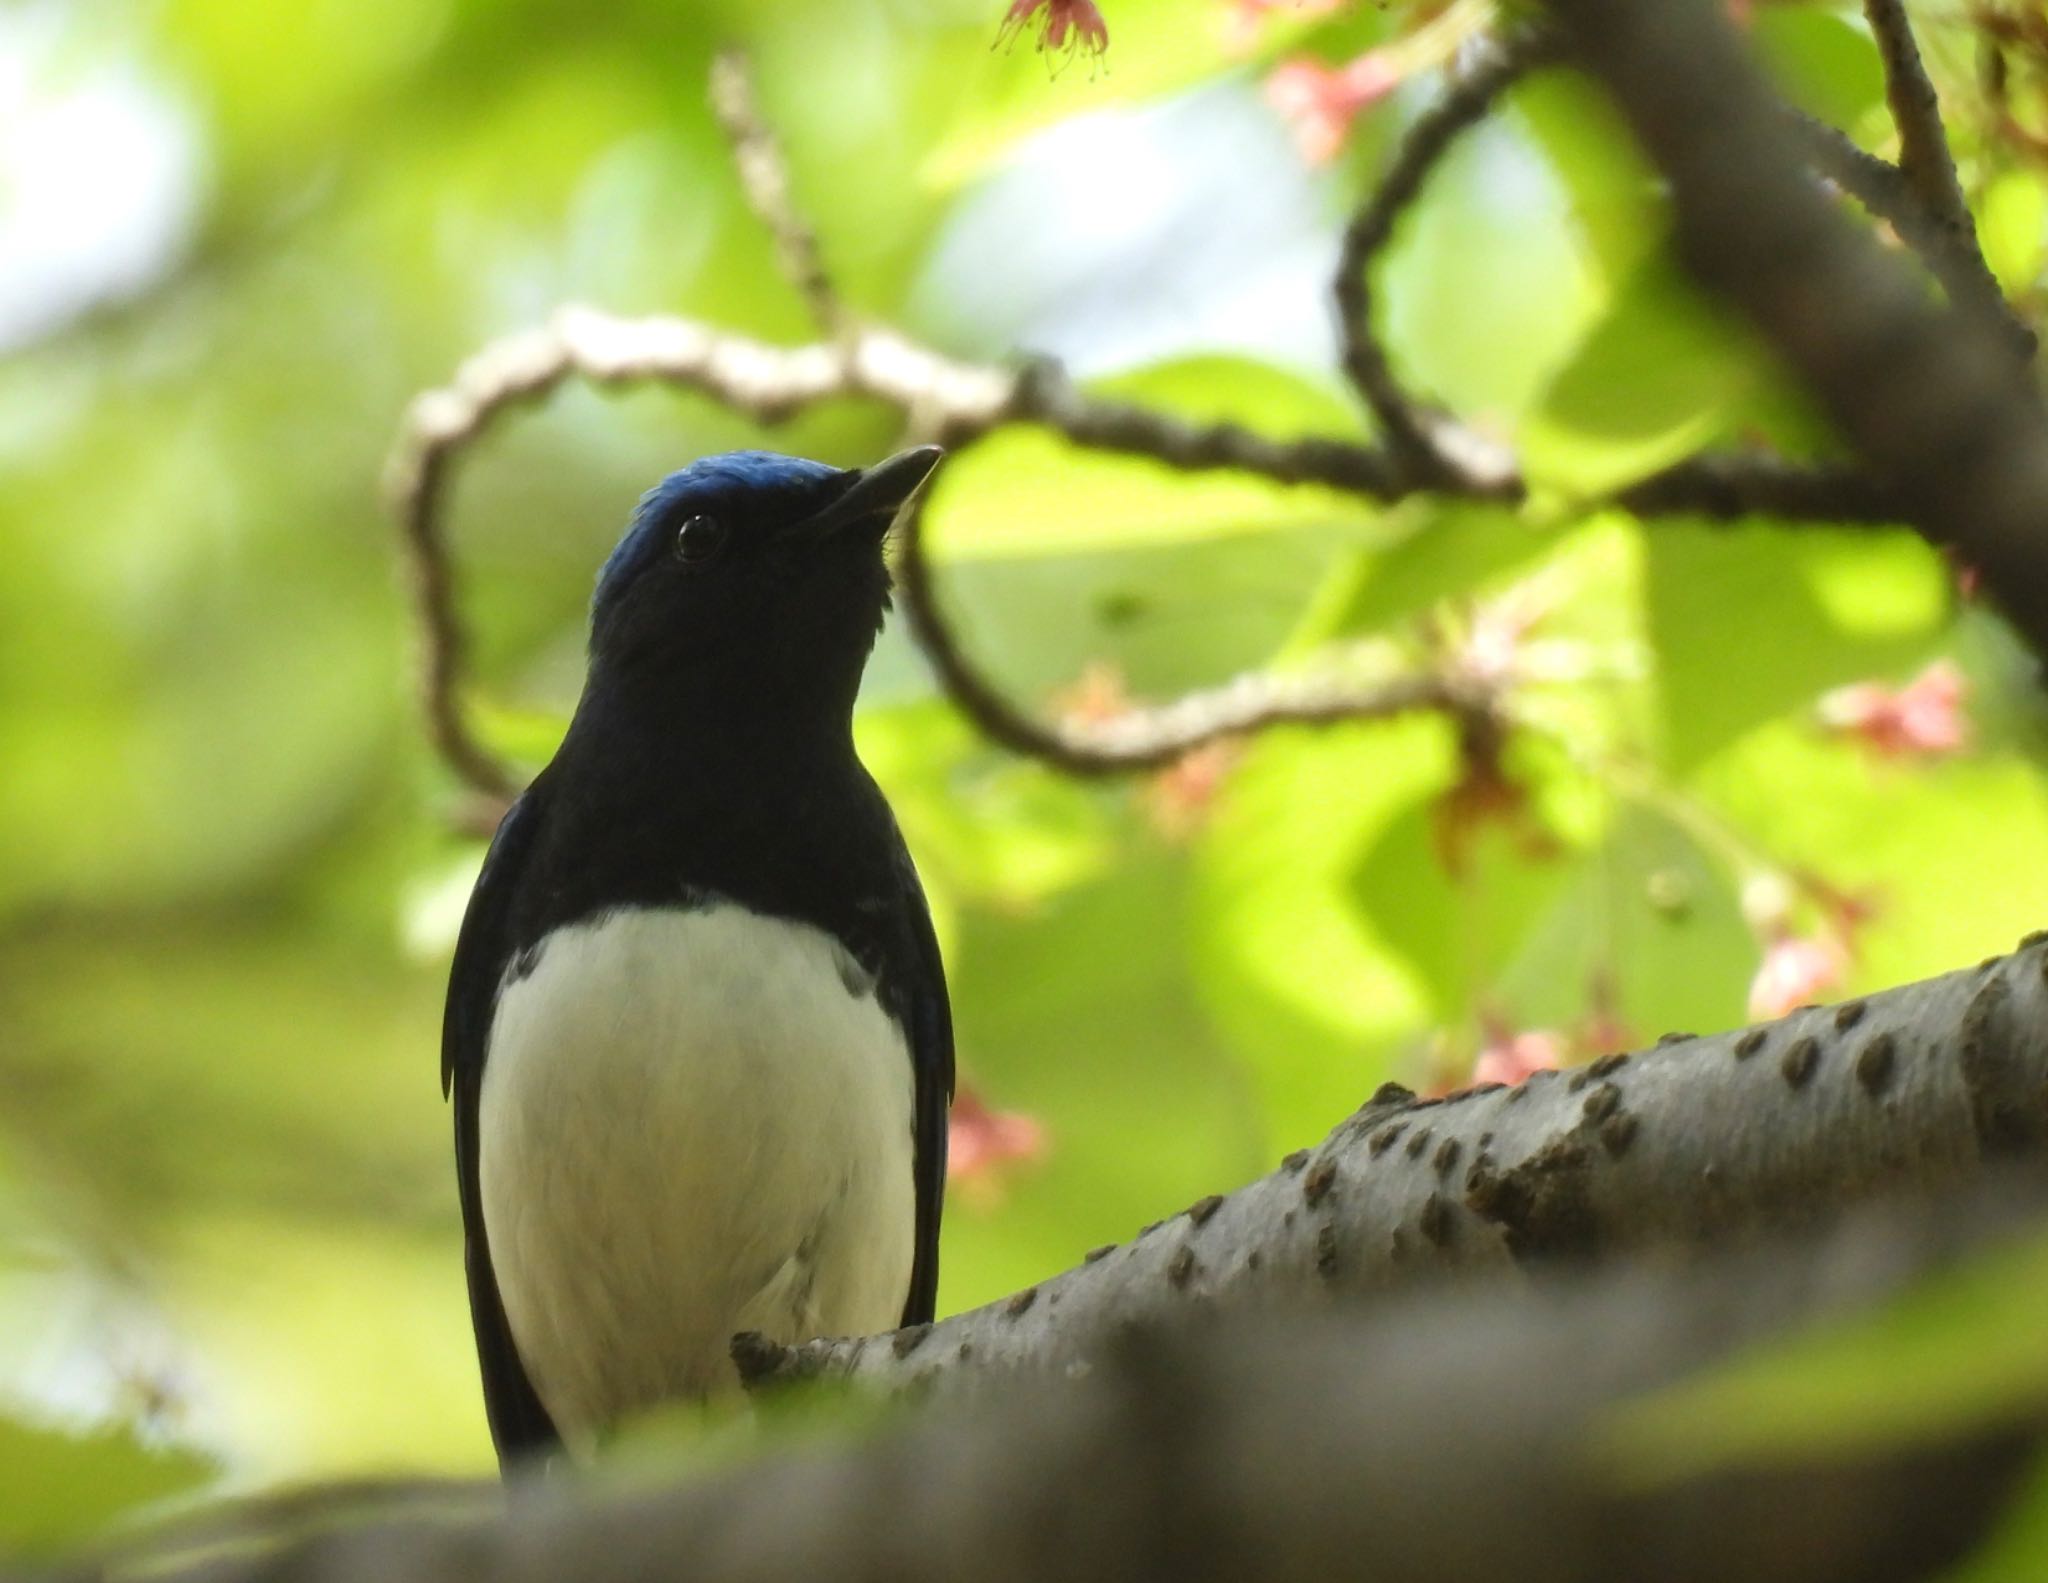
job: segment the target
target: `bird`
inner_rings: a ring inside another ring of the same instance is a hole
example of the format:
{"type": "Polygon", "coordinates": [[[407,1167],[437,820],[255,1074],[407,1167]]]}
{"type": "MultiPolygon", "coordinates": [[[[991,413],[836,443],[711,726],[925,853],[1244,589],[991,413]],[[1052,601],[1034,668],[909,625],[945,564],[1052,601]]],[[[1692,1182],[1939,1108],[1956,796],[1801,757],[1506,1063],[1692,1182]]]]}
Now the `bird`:
{"type": "Polygon", "coordinates": [[[475,883],[453,951],[443,1026],[442,1085],[452,1116],[468,1289],[489,1430],[504,1473],[590,1455],[622,1420],[666,1403],[709,1399],[737,1385],[729,1344],[745,1330],[787,1342],[828,1334],[869,1334],[933,1319],[955,1047],[945,974],[925,894],[890,806],[856,754],[851,723],[864,669],[891,602],[885,535],[942,457],[928,445],[855,470],[758,450],[705,456],[644,495],[595,582],[584,687],[558,751],[501,818],[475,883]]]}

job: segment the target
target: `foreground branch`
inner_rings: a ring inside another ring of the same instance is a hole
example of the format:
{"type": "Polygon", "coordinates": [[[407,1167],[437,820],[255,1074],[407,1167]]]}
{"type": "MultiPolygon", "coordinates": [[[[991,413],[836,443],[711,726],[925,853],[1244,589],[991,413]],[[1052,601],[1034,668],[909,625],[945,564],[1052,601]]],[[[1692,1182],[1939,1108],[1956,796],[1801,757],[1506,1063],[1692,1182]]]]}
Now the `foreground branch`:
{"type": "Polygon", "coordinates": [[[1826,1453],[1778,1444],[1766,1462],[1686,1440],[1678,1457],[1656,1439],[1618,1441],[1621,1407],[1757,1338],[1880,1300],[1980,1244],[1948,1215],[1922,1214],[1903,1222],[1857,1224],[1833,1239],[1692,1271],[1630,1267],[1533,1295],[1448,1293],[1375,1309],[1126,1335],[1090,1372],[932,1410],[857,1442],[794,1450],[673,1488],[620,1497],[529,1485],[499,1520],[402,1523],[328,1535],[249,1558],[249,1545],[182,1575],[200,1583],[442,1583],[473,1579],[639,1583],[645,1580],[887,1579],[893,1582],[1237,1583],[1248,1578],[1488,1579],[1490,1583],[1899,1583],[1936,1574],[1998,1521],[2042,1427],[2030,1411],[2001,1415],[2002,1425],[1826,1453]]]}
{"type": "Polygon", "coordinates": [[[752,1337],[735,1354],[752,1384],[817,1375],[854,1377],[881,1387],[978,1384],[1006,1374],[1060,1372],[1091,1365],[1124,1328],[1168,1323],[1195,1308],[1247,1308],[1329,1294],[1379,1291],[1442,1270],[1509,1272],[1556,1258],[1591,1259],[1648,1242],[1703,1243],[1834,1214],[1874,1193],[1933,1193],[1972,1179],[1989,1161],[2043,1153],[2048,1129],[2048,942],[2037,938],[2012,957],[1833,1007],[1804,1009],[1773,1023],[1706,1037],[1673,1036],[1651,1051],[1426,1101],[1390,1084],[1318,1146],[1227,1197],[1211,1197],[1047,1282],[991,1305],[886,1337],[819,1340],[788,1349],[752,1337]]]}

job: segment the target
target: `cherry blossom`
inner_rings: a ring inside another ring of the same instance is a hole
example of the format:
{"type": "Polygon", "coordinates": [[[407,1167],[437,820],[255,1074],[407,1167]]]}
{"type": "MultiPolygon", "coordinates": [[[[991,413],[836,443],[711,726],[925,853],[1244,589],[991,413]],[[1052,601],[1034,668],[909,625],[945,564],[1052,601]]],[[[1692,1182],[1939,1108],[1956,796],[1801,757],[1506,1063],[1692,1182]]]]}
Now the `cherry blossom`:
{"type": "Polygon", "coordinates": [[[1821,699],[1817,712],[1824,727],[1839,735],[1859,741],[1878,757],[1895,760],[1923,759],[1953,755],[1968,747],[1971,723],[1964,707],[1968,681],[1954,661],[1941,658],[1897,691],[1875,682],[1858,683],[1831,691],[1821,699]]]}
{"type": "Polygon", "coordinates": [[[1144,807],[1154,828],[1171,839],[1184,840],[1195,835],[1205,821],[1217,795],[1241,753],[1237,743],[1221,739],[1192,750],[1149,779],[1144,792],[1144,807]]]}
{"type": "Polygon", "coordinates": [[[1103,725],[1131,711],[1134,704],[1121,670],[1112,662],[1091,659],[1084,667],[1078,680],[1053,695],[1051,709],[1062,722],[1076,726],[1103,725]]]}
{"type": "Polygon", "coordinates": [[[1838,942],[1824,935],[1805,936],[1785,933],[1769,941],[1749,989],[1748,1010],[1753,1019],[1778,1018],[1801,1006],[1818,1001],[1842,983],[1849,966],[1848,953],[1838,942]]]}
{"type": "Polygon", "coordinates": [[[1026,1113],[994,1110],[974,1087],[964,1082],[958,1086],[950,1112],[947,1172],[949,1187],[962,1188],[987,1207],[1001,1197],[1001,1179],[1011,1167],[1039,1160],[1045,1153],[1048,1140],[1043,1123],[1026,1113]]]}
{"type": "Polygon", "coordinates": [[[1099,58],[1107,49],[1108,37],[1105,20],[1093,0],[1013,0],[999,29],[996,42],[999,48],[1012,43],[1040,12],[1045,13],[1038,19],[1040,51],[1055,53],[1064,52],[1070,56],[1085,53],[1099,58]]]}
{"type": "Polygon", "coordinates": [[[1327,163],[1340,151],[1358,114],[1388,96],[1402,81],[1402,66],[1383,51],[1370,51],[1335,69],[1309,57],[1297,57],[1279,65],[1267,78],[1263,87],[1267,101],[1287,121],[1305,158],[1314,163],[1327,163]]]}
{"type": "Polygon", "coordinates": [[[1540,1029],[1515,1032],[1495,1023],[1487,1028],[1486,1042],[1479,1052],[1471,1073],[1472,1084],[1498,1083],[1516,1085],[1535,1072],[1556,1069],[1561,1065],[1566,1051],[1566,1040],[1554,1031],[1540,1029]]]}

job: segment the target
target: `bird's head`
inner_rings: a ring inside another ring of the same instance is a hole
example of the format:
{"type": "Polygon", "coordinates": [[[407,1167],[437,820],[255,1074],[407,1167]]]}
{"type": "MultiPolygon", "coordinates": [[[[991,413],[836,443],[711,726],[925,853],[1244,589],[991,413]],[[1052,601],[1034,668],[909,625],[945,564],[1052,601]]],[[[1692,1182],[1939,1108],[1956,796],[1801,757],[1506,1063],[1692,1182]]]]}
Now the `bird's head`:
{"type": "Polygon", "coordinates": [[[699,684],[729,691],[737,707],[764,709],[808,705],[849,710],[887,607],[890,586],[882,542],[898,511],[936,466],[942,452],[930,445],[897,454],[869,468],[850,471],[770,452],[744,451],[706,457],[668,477],[645,496],[600,574],[592,607],[591,646],[593,680],[680,697],[699,684]]]}

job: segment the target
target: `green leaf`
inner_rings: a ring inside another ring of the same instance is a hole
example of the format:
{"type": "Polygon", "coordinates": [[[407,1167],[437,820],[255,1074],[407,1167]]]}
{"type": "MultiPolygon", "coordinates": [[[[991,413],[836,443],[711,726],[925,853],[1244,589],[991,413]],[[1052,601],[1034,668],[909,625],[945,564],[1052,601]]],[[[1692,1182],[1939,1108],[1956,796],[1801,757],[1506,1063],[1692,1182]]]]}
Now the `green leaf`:
{"type": "Polygon", "coordinates": [[[1274,733],[1258,739],[1226,781],[1199,846],[1191,939],[1192,969],[1209,1015],[1245,1064],[1276,1141],[1283,1148],[1314,1141],[1404,1063],[1403,1041],[1417,1038],[1429,1014],[1428,988],[1403,956],[1399,920],[1367,918],[1356,905],[1353,880],[1361,857],[1418,799],[1447,783],[1453,771],[1450,735],[1439,721],[1418,719],[1363,727],[1274,733]]]}
{"type": "Polygon", "coordinates": [[[1883,68],[1868,30],[1826,7],[1810,5],[1754,7],[1748,24],[1755,47],[1788,98],[1798,107],[1841,128],[1851,129],[1884,103],[1883,68]]]}
{"type": "Polygon", "coordinates": [[[927,883],[940,879],[954,900],[1024,910],[1099,874],[1113,857],[1114,822],[1103,793],[989,751],[962,716],[945,703],[931,701],[860,713],[855,732],[861,758],[887,794],[927,883]]]}
{"type": "Polygon", "coordinates": [[[1581,498],[1610,493],[1700,448],[1724,430],[1730,411],[1752,383],[1753,367],[1744,339],[1661,259],[1642,265],[1622,286],[1521,427],[1523,463],[1532,481],[1581,498]]]}
{"type": "Polygon", "coordinates": [[[1394,365],[1415,391],[1495,434],[1509,430],[1604,306],[1610,287],[1598,260],[1569,233],[1572,198],[1541,151],[1512,120],[1483,123],[1453,148],[1412,205],[1379,266],[1376,318],[1394,365]]]}
{"type": "Polygon", "coordinates": [[[2042,922],[2039,896],[2023,884],[1979,883],[1973,877],[1987,863],[2003,874],[2022,875],[2048,869],[2048,794],[2035,761],[2019,750],[1980,751],[1952,760],[1926,764],[1876,762],[1855,742],[1829,739],[1808,719],[1794,715],[1760,730],[1699,770],[1695,792],[1764,850],[1874,904],[1874,918],[1859,931],[1852,993],[1916,980],[2004,950],[2042,922]]]}
{"type": "Polygon", "coordinates": [[[1978,239],[1986,260],[2001,287],[2009,293],[2023,292],[2032,287],[2040,275],[2048,236],[2048,195],[2039,176],[2031,170],[2009,171],[1989,182],[1977,214],[1978,239]]]}
{"type": "Polygon", "coordinates": [[[1267,1120],[1231,1051],[1204,1018],[1179,921],[1191,913],[1189,865],[1159,840],[1131,830],[1119,865],[1028,915],[986,908],[970,912],[948,963],[963,1072],[993,1106],[1032,1114],[1046,1129],[1046,1156],[989,1192],[956,1182],[949,1196],[942,1260],[941,1311],[991,1301],[1073,1263],[1090,1247],[1131,1236],[1144,1224],[1224,1185],[1248,1179],[1272,1160],[1267,1120]]]}
{"type": "Polygon", "coordinates": [[[1558,539],[1516,510],[1500,506],[1432,499],[1408,502],[1387,517],[1386,526],[1403,530],[1389,545],[1348,550],[1336,563],[1293,641],[1296,648],[1392,630],[1427,614],[1447,598],[1476,595],[1502,584],[1509,576],[1555,547],[1558,539]]]}
{"type": "Polygon", "coordinates": [[[0,1553],[22,1558],[48,1557],[104,1534],[113,1523],[149,1505],[193,1490],[215,1477],[219,1470],[211,1460],[185,1447],[144,1445],[129,1428],[115,1426],[74,1434],[0,1415],[0,1485],[7,1493],[0,1505],[0,1553]]]}
{"type": "Polygon", "coordinates": [[[1945,579],[1938,557],[1908,537],[1855,530],[1729,533],[1725,529],[1666,521],[1644,529],[1650,636],[1656,650],[1664,762],[1681,773],[1767,720],[1810,706],[1824,689],[1869,676],[1888,674],[1923,654],[1946,614],[1945,579]]]}
{"type": "Polygon", "coordinates": [[[1624,280],[1658,244],[1664,228],[1662,180],[1640,152],[1626,123],[1603,92],[1580,75],[1551,70],[1533,75],[1512,89],[1509,103],[1533,136],[1571,200],[1571,220],[1609,280],[1624,280]]]}

